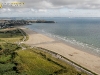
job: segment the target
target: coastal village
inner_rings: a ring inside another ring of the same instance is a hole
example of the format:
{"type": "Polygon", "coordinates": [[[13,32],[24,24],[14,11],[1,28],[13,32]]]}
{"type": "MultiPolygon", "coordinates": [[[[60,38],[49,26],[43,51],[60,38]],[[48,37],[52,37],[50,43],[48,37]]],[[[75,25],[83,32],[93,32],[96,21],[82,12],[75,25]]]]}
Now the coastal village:
{"type": "Polygon", "coordinates": [[[56,23],[54,21],[50,21],[40,20],[16,20],[4,19],[5,20],[0,20],[0,28],[13,28],[13,26],[22,25],[30,25],[32,23],[56,23]]]}
{"type": "Polygon", "coordinates": [[[24,25],[28,24],[28,22],[23,20],[0,20],[0,28],[11,28],[16,25],[24,25]]]}

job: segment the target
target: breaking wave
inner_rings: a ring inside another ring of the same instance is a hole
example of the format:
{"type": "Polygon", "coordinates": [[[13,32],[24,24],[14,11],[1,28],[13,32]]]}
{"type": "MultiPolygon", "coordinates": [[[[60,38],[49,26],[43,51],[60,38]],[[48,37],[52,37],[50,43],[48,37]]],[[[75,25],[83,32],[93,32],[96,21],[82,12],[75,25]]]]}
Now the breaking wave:
{"type": "Polygon", "coordinates": [[[42,29],[42,30],[37,30],[38,32],[41,32],[43,34],[47,35],[47,36],[60,40],[60,41],[66,42],[67,44],[73,45],[73,46],[80,48],[83,50],[87,51],[87,52],[90,52],[93,54],[100,56],[100,48],[97,48],[95,46],[93,46],[93,44],[91,45],[81,42],[73,38],[67,38],[67,36],[60,36],[60,35],[56,35],[52,33],[49,33],[42,29]],[[87,50],[88,50],[88,51],[87,50]]]}

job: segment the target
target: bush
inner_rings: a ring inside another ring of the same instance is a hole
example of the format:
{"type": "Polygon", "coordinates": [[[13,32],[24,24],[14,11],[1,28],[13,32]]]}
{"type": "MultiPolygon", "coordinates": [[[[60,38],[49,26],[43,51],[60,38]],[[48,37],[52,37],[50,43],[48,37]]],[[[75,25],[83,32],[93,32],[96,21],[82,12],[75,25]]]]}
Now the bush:
{"type": "Polygon", "coordinates": [[[0,73],[3,73],[14,69],[12,68],[16,65],[9,63],[5,64],[0,64],[0,73]]]}
{"type": "Polygon", "coordinates": [[[8,43],[4,43],[3,45],[2,43],[1,49],[3,50],[2,55],[7,55],[11,54],[15,51],[21,48],[16,44],[8,43]]]}
{"type": "Polygon", "coordinates": [[[15,72],[17,71],[10,71],[3,73],[3,75],[19,75],[15,72]]]}
{"type": "Polygon", "coordinates": [[[11,59],[11,55],[6,56],[2,55],[0,58],[0,63],[6,63],[11,59]]]}
{"type": "Polygon", "coordinates": [[[2,50],[1,44],[0,46],[0,50],[2,50]]]}

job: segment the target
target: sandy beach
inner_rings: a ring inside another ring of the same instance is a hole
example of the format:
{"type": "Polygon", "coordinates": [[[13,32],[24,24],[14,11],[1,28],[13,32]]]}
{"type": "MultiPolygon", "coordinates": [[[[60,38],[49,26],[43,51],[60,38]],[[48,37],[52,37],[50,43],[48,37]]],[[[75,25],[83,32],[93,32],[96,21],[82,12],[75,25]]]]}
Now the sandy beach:
{"type": "Polygon", "coordinates": [[[71,60],[84,67],[92,71],[93,72],[98,73],[96,74],[100,75],[100,57],[95,56],[91,54],[87,53],[72,47],[68,45],[61,42],[55,40],[42,34],[36,32],[26,28],[20,28],[23,29],[29,36],[29,40],[24,43],[27,44],[31,46],[41,47],[52,51],[57,53],[71,60]]]}

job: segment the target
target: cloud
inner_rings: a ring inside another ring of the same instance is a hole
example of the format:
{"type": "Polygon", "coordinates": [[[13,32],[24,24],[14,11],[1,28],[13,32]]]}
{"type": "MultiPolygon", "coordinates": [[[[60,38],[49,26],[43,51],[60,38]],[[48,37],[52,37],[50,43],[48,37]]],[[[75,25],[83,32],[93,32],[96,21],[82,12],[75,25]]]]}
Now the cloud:
{"type": "MultiPolygon", "coordinates": [[[[79,9],[99,9],[100,7],[100,0],[0,0],[0,2],[4,2],[2,3],[6,2],[10,3],[8,2],[16,2],[14,1],[19,2],[24,2],[25,3],[23,7],[22,5],[20,8],[27,8],[42,9],[46,9],[59,8],[63,8],[63,7],[67,8],[71,8],[74,9],[72,8],[79,9]]],[[[13,7],[9,6],[11,8],[19,8],[20,7],[17,7],[11,6],[13,7]]]]}
{"type": "MultiPolygon", "coordinates": [[[[96,14],[98,12],[99,13],[99,11],[97,11],[97,10],[99,10],[100,7],[100,0],[0,0],[0,3],[24,2],[25,4],[21,6],[10,6],[10,5],[4,5],[2,9],[0,9],[0,14],[8,14],[8,13],[12,13],[15,14],[15,16],[19,14],[22,16],[22,15],[29,16],[29,15],[32,16],[33,15],[33,16],[39,16],[40,15],[40,16],[64,16],[64,15],[70,16],[71,15],[71,16],[74,16],[74,15],[76,16],[80,14],[81,15],[85,16],[86,14],[88,15],[90,15],[90,14],[87,14],[87,13],[91,13],[92,12],[93,14],[91,14],[95,16],[95,15],[98,15],[98,14],[96,14]],[[81,13],[86,11],[86,13],[81,13]],[[97,11],[97,12],[93,13],[94,11],[97,11]],[[88,9],[90,12],[87,11],[88,9]],[[82,11],[82,12],[79,12],[79,11],[82,11]],[[90,10],[92,10],[91,12],[90,10]],[[96,9],[96,10],[95,10],[96,9]],[[65,10],[66,10],[66,11],[65,10]],[[77,10],[77,11],[76,10],[77,10]],[[76,11],[76,12],[75,12],[76,11]],[[78,14],[77,14],[78,13],[78,14]],[[77,15],[76,15],[77,14],[77,15]]],[[[2,15],[0,15],[1,17],[2,15]]]]}
{"type": "Polygon", "coordinates": [[[45,9],[40,9],[37,11],[45,13],[46,12],[48,11],[45,9]]]}

